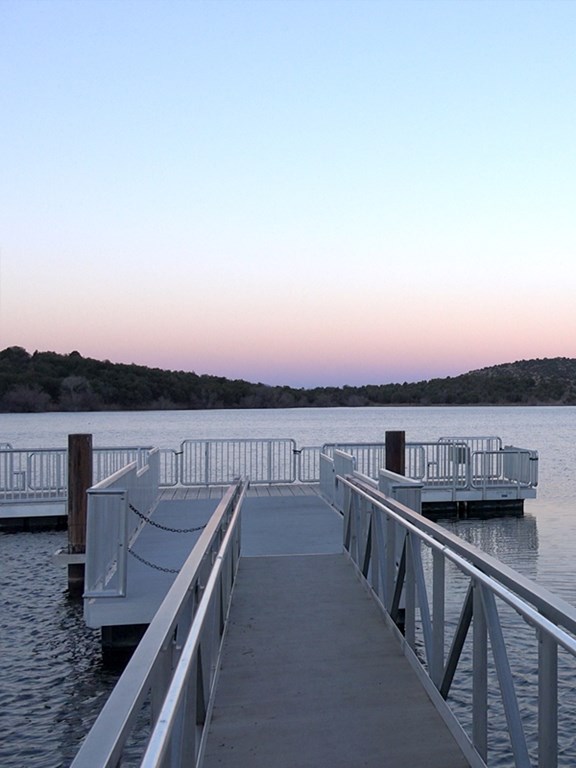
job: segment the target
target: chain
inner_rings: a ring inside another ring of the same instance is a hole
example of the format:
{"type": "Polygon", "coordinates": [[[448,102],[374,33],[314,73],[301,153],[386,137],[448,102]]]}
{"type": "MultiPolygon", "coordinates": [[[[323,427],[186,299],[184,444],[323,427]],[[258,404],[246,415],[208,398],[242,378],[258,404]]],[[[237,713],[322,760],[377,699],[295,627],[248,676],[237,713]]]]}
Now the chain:
{"type": "Polygon", "coordinates": [[[190,528],[174,528],[163,525],[147,517],[138,510],[129,502],[129,509],[133,512],[145,522],[159,529],[171,532],[180,533],[188,533],[203,530],[206,526],[206,524],[190,528]]]}
{"type": "Polygon", "coordinates": [[[173,569],[161,566],[154,564],[137,554],[129,547],[128,552],[135,558],[144,564],[156,570],[161,571],[167,573],[171,573],[178,574],[181,569],[173,569]]]}

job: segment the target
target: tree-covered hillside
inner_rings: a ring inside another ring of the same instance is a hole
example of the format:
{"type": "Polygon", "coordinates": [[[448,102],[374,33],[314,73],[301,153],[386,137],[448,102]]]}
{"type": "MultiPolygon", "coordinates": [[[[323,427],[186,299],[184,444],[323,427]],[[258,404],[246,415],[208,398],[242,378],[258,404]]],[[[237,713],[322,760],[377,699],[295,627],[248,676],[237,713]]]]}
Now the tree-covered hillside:
{"type": "Polygon", "coordinates": [[[82,357],[77,351],[64,356],[53,352],[35,352],[31,354],[21,347],[10,347],[0,352],[0,411],[8,412],[107,410],[251,408],[394,405],[551,404],[576,404],[576,359],[562,358],[527,360],[490,367],[456,376],[413,383],[297,389],[285,386],[276,386],[180,371],[168,371],[131,364],[119,364],[82,357]]]}

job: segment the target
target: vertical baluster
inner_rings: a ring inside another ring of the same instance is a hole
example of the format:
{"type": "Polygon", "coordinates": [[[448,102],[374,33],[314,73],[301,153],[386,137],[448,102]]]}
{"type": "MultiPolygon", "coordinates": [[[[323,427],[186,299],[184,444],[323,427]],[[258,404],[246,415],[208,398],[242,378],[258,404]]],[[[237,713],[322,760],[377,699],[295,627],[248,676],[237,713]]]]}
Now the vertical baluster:
{"type": "Polygon", "coordinates": [[[473,728],[472,737],[473,745],[484,761],[486,761],[488,745],[487,740],[488,731],[487,720],[487,627],[481,593],[482,587],[478,582],[474,582],[473,587],[473,715],[473,728]]]}
{"type": "Polygon", "coordinates": [[[539,655],[538,678],[538,694],[539,768],[556,768],[558,757],[558,673],[557,644],[551,637],[542,630],[538,631],[538,651],[539,655]]]}
{"type": "Polygon", "coordinates": [[[371,542],[371,585],[376,595],[380,596],[380,567],[381,535],[380,531],[381,519],[381,514],[379,509],[373,504],[371,510],[372,531],[371,542]]]}
{"type": "Polygon", "coordinates": [[[495,666],[498,678],[512,749],[517,766],[530,766],[530,760],[512,674],[497,608],[494,594],[486,589],[482,588],[481,593],[495,666]]]}
{"type": "Polygon", "coordinates": [[[392,608],[396,575],[396,522],[389,516],[387,516],[385,525],[386,535],[385,568],[385,607],[389,613],[392,608]]]}
{"type": "Polygon", "coordinates": [[[421,550],[422,542],[417,536],[412,536],[410,540],[410,546],[412,554],[413,569],[416,592],[417,603],[419,610],[425,648],[426,657],[429,669],[429,675],[432,663],[433,655],[432,627],[426,581],[423,567],[421,550]]]}
{"type": "Polygon", "coordinates": [[[209,470],[210,464],[209,445],[210,445],[208,441],[205,441],[204,444],[205,471],[204,482],[207,486],[209,483],[209,470]]]}
{"type": "Polygon", "coordinates": [[[440,552],[434,549],[433,554],[433,644],[431,674],[432,680],[438,689],[441,683],[443,673],[444,663],[445,625],[445,562],[444,555],[440,552]]]}
{"type": "Polygon", "coordinates": [[[416,618],[415,587],[414,560],[412,546],[412,535],[406,531],[405,542],[406,572],[405,579],[405,636],[409,645],[413,650],[415,647],[415,624],[416,618]]]}

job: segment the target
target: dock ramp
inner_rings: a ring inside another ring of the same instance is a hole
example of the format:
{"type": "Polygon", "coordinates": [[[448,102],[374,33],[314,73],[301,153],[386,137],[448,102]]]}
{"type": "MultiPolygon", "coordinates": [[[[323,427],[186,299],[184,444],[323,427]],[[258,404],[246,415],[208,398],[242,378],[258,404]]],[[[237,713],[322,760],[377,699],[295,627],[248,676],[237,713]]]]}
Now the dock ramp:
{"type": "Polygon", "coordinates": [[[359,581],[350,562],[342,553],[264,557],[243,557],[240,561],[203,763],[204,768],[248,766],[262,768],[381,766],[425,765],[429,768],[449,768],[469,765],[386,626],[377,606],[359,581]]]}
{"type": "Polygon", "coordinates": [[[576,661],[576,609],[524,577],[385,494],[360,474],[337,475],[340,509],[328,504],[315,490],[296,496],[293,489],[248,498],[246,481],[237,481],[226,492],[179,572],[72,765],[76,768],[109,768],[124,764],[153,768],[252,766],[443,766],[538,765],[555,768],[571,751],[573,730],[558,697],[569,681],[559,659],[576,661]],[[520,631],[532,640],[535,649],[516,653],[513,642],[520,631]]]}

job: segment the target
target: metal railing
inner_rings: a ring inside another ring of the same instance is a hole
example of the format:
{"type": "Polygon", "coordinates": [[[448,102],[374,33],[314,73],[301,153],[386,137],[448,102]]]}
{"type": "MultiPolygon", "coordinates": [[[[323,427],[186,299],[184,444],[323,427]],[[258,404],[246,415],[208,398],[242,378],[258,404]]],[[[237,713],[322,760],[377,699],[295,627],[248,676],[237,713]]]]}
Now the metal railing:
{"type": "Polygon", "coordinates": [[[493,733],[508,733],[510,742],[505,751],[515,767],[537,765],[541,768],[556,768],[560,754],[569,761],[563,764],[574,765],[573,720],[559,727],[559,658],[563,656],[564,686],[572,692],[576,673],[576,609],[505,565],[356,478],[339,477],[344,490],[344,546],[367,582],[402,644],[405,652],[472,765],[508,764],[500,752],[497,756],[493,733]],[[506,644],[521,637],[527,644],[526,652],[510,655],[506,644]]]}
{"type": "Polygon", "coordinates": [[[408,477],[418,480],[430,486],[458,489],[468,488],[470,484],[470,449],[465,441],[453,441],[451,442],[412,442],[406,444],[406,463],[405,472],[408,477]]]}
{"type": "Polygon", "coordinates": [[[520,488],[525,487],[536,487],[538,479],[537,472],[538,468],[536,451],[516,448],[512,446],[506,446],[502,449],[491,451],[476,451],[472,453],[470,460],[470,485],[477,488],[486,488],[494,485],[507,484],[512,484],[520,488]]]}
{"type": "Polygon", "coordinates": [[[386,448],[384,443],[335,443],[331,444],[324,444],[321,452],[328,456],[333,456],[336,450],[342,451],[354,457],[355,467],[361,473],[369,477],[377,477],[379,469],[386,465],[386,448]]]}
{"type": "MultiPolygon", "coordinates": [[[[482,444],[480,439],[463,438],[449,441],[446,437],[437,442],[406,443],[406,476],[419,481],[432,488],[474,489],[500,485],[514,485],[519,488],[535,488],[538,482],[538,455],[536,451],[510,446],[495,448],[475,447],[482,444]]],[[[490,444],[494,444],[500,439],[490,438],[490,444]]]]}
{"type": "Polygon", "coordinates": [[[240,516],[247,483],[238,479],[224,496],[183,566],[72,764],[72,768],[115,768],[120,764],[128,741],[132,737],[143,711],[147,711],[151,732],[147,739],[142,738],[143,766],[197,766],[201,757],[208,714],[210,710],[221,644],[240,553],[240,516]]]}
{"type": "Polygon", "coordinates": [[[88,490],[88,505],[86,531],[86,551],[91,554],[86,560],[84,597],[123,597],[126,593],[127,559],[129,546],[145,523],[140,517],[131,512],[130,507],[145,511],[149,517],[158,499],[159,463],[158,450],[149,452],[147,464],[139,468],[135,460],[88,490]]]}
{"type": "MultiPolygon", "coordinates": [[[[161,487],[208,485],[226,485],[238,476],[249,476],[252,484],[294,483],[319,483],[321,470],[321,453],[330,458],[339,449],[354,457],[356,470],[377,480],[380,469],[386,466],[385,443],[344,443],[298,448],[293,439],[243,440],[184,440],[178,450],[164,449],[159,451],[161,487]]],[[[473,491],[503,485],[527,490],[535,488],[538,481],[538,457],[536,452],[511,446],[502,447],[502,439],[494,437],[466,438],[443,438],[435,442],[407,442],[405,450],[405,475],[422,483],[428,489],[450,489],[454,494],[467,490],[473,491]]],[[[0,503],[5,504],[40,500],[65,501],[67,496],[67,449],[45,449],[41,450],[3,449],[0,453],[0,503]]],[[[93,474],[95,484],[133,460],[139,466],[144,465],[151,448],[137,447],[97,448],[93,450],[93,474]]]]}
{"type": "Polygon", "coordinates": [[[0,501],[8,501],[15,503],[32,499],[40,501],[65,499],[67,492],[67,449],[41,450],[21,450],[10,448],[0,450],[0,501]]]}
{"type": "MultiPolygon", "coordinates": [[[[47,501],[62,502],[66,500],[68,489],[68,453],[66,448],[50,449],[16,449],[10,448],[0,448],[0,502],[19,503],[34,501],[47,501]]],[[[140,467],[146,464],[151,447],[105,447],[93,449],[93,481],[97,483],[133,461],[140,467]]]]}
{"type": "Polygon", "coordinates": [[[226,484],[232,481],[234,477],[249,476],[251,484],[266,483],[290,483],[296,480],[295,470],[297,453],[295,441],[291,439],[263,440],[257,439],[231,440],[184,440],[181,445],[181,467],[179,481],[182,485],[204,484],[209,485],[226,484]]]}
{"type": "Polygon", "coordinates": [[[498,436],[489,435],[491,436],[441,436],[438,441],[440,443],[464,443],[469,447],[471,451],[496,451],[502,449],[502,439],[498,436]]]}

